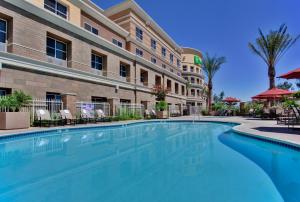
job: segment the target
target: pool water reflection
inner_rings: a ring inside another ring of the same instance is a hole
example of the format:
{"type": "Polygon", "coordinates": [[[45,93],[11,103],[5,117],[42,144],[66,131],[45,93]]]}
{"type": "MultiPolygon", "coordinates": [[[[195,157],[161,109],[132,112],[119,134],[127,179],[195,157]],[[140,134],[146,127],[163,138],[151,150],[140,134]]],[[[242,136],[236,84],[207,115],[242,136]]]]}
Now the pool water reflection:
{"type": "MultiPolygon", "coordinates": [[[[125,126],[48,132],[38,136],[27,136],[11,139],[1,139],[0,144],[0,201],[11,202],[72,202],[107,202],[168,202],[199,201],[203,202],[226,201],[260,202],[271,201],[283,201],[282,194],[274,179],[263,169],[243,152],[236,149],[230,142],[232,137],[236,136],[231,131],[232,126],[227,124],[211,123],[169,122],[163,123],[158,122],[125,126]]],[[[286,155],[283,159],[284,164],[291,163],[287,158],[294,159],[294,165],[299,166],[300,155],[296,152],[293,156],[286,155]]],[[[264,142],[259,146],[250,148],[255,154],[265,147],[264,142]]],[[[277,172],[287,172],[282,164],[277,172]]],[[[300,176],[296,173],[292,174],[287,173],[288,177],[300,176]]],[[[272,147],[264,152],[272,154],[272,147]]],[[[292,152],[282,149],[284,153],[292,152]]]]}

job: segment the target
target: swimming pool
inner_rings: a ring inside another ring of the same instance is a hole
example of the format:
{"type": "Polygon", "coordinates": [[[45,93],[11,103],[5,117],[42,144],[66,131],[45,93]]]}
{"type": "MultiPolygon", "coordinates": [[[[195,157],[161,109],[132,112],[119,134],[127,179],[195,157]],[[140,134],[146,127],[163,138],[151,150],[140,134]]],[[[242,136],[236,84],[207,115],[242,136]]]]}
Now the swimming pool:
{"type": "Polygon", "coordinates": [[[292,202],[300,200],[300,152],[291,149],[239,135],[231,131],[233,124],[186,122],[153,122],[119,126],[65,130],[57,130],[48,132],[25,135],[20,137],[4,138],[0,140],[0,201],[11,202],[100,202],[192,202],[196,201],[207,202],[240,202],[272,202],[283,201],[292,202]]]}

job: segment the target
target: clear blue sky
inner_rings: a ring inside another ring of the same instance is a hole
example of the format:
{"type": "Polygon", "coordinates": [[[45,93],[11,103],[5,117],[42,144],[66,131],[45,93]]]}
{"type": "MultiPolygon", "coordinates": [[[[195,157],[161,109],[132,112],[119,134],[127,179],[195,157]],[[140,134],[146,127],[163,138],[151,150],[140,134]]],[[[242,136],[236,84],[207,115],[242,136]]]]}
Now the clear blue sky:
{"type": "MultiPolygon", "coordinates": [[[[226,57],[228,62],[216,76],[214,80],[214,90],[217,94],[224,89],[226,96],[234,96],[246,101],[252,96],[266,90],[268,86],[267,68],[260,58],[253,54],[248,47],[248,42],[253,42],[258,35],[258,29],[259,27],[266,32],[271,29],[276,29],[283,23],[287,23],[289,32],[293,35],[300,34],[300,0],[192,0],[176,1],[166,0],[162,1],[146,0],[135,0],[179,45],[184,46],[193,47],[208,53],[226,57]]],[[[288,51],[277,66],[277,75],[288,71],[295,68],[300,67],[300,39],[293,48],[288,51]]],[[[123,1],[121,0],[92,0],[97,4],[104,9],[123,1]]],[[[283,82],[282,78],[276,82],[283,82]]]]}

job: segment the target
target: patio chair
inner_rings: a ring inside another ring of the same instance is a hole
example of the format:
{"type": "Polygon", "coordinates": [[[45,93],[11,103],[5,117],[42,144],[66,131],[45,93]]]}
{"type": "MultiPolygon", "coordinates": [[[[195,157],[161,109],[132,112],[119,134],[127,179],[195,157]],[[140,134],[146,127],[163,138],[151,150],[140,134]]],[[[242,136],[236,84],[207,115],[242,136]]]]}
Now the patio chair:
{"type": "Polygon", "coordinates": [[[252,107],[250,110],[249,108],[248,116],[250,117],[254,117],[255,113],[255,111],[252,107]]]}
{"type": "Polygon", "coordinates": [[[271,115],[270,109],[268,108],[263,108],[263,112],[261,118],[264,119],[269,119],[271,115]]]}
{"type": "Polygon", "coordinates": [[[66,109],[64,110],[60,110],[60,114],[62,118],[63,119],[65,124],[68,125],[66,124],[74,125],[79,122],[79,119],[73,117],[70,111],[66,109]]]}
{"type": "Polygon", "coordinates": [[[294,127],[296,125],[300,124],[300,113],[296,107],[294,106],[292,107],[292,111],[294,114],[294,116],[290,116],[288,119],[287,117],[285,121],[284,119],[286,126],[287,124],[290,129],[290,126],[294,127]]]}
{"type": "Polygon", "coordinates": [[[55,120],[52,119],[48,110],[42,109],[37,109],[36,112],[37,121],[38,121],[40,127],[45,126],[51,127],[49,126],[54,125],[56,126],[59,125],[63,125],[61,119],[55,120]]]}
{"type": "Polygon", "coordinates": [[[91,110],[81,109],[81,118],[88,122],[92,123],[96,123],[97,121],[96,117],[95,116],[94,112],[89,111],[91,110]]]}
{"type": "Polygon", "coordinates": [[[151,118],[151,115],[149,110],[147,108],[144,113],[144,115],[146,119],[151,118]]]}
{"type": "Polygon", "coordinates": [[[97,116],[96,121],[108,121],[109,119],[110,118],[106,116],[102,109],[98,109],[96,110],[96,114],[97,116]]]}
{"type": "Polygon", "coordinates": [[[157,116],[156,111],[152,109],[150,112],[151,117],[153,118],[157,118],[157,116]]]}

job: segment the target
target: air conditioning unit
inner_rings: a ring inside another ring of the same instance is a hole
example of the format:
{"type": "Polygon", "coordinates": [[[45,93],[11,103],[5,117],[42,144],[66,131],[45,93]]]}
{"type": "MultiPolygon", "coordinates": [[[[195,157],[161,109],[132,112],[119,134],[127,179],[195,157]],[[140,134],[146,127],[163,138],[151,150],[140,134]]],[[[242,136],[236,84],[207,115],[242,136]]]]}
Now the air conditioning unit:
{"type": "Polygon", "coordinates": [[[7,44],[5,43],[1,43],[0,41],[0,51],[3,52],[7,52],[7,44]]]}
{"type": "Polygon", "coordinates": [[[67,62],[68,61],[59,59],[52,57],[48,56],[48,62],[51,63],[55,64],[56,65],[63,66],[67,66],[67,62]]]}

